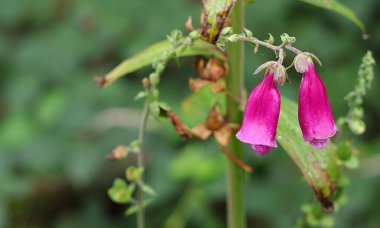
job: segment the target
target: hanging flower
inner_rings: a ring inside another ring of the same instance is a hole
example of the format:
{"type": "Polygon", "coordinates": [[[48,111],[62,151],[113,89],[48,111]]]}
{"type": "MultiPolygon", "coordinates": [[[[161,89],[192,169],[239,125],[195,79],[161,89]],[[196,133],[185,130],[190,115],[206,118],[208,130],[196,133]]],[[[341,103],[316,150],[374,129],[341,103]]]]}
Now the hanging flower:
{"type": "Polygon", "coordinates": [[[236,136],[242,142],[250,144],[252,149],[259,155],[266,155],[273,147],[277,147],[275,139],[280,109],[280,95],[277,87],[274,81],[275,71],[269,67],[263,79],[252,91],[249,97],[246,105],[241,129],[239,131],[236,136]]]}
{"type": "MultiPolygon", "coordinates": [[[[312,61],[310,57],[307,57],[307,61],[296,63],[297,69],[300,73],[303,73],[299,93],[299,107],[298,113],[299,123],[302,130],[304,140],[309,143],[314,147],[318,149],[324,148],[329,138],[335,135],[337,130],[331,110],[326,91],[323,83],[316,72],[312,61]],[[307,67],[303,66],[307,63],[307,67]]],[[[304,55],[299,59],[305,60],[304,55]]]]}

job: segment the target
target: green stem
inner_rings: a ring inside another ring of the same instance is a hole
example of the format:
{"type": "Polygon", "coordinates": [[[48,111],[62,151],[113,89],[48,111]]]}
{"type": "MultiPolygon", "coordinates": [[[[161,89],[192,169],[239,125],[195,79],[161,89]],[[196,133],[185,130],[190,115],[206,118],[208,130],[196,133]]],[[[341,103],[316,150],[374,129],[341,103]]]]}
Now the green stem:
{"type": "MultiPolygon", "coordinates": [[[[230,160],[228,161],[227,178],[227,203],[228,225],[229,228],[243,228],[246,226],[244,197],[245,193],[244,189],[245,173],[243,169],[230,160]]],[[[244,49],[242,41],[231,44],[228,50],[229,58],[229,65],[230,73],[227,78],[227,90],[231,92],[234,95],[240,98],[243,90],[244,62],[244,49]]],[[[244,13],[245,5],[244,0],[238,0],[233,11],[231,16],[232,20],[232,25],[233,31],[242,32],[244,25],[244,13]]],[[[231,96],[227,96],[227,113],[230,122],[239,123],[241,122],[242,115],[238,104],[231,96]]],[[[240,160],[243,160],[243,145],[234,138],[233,138],[229,147],[229,151],[234,154],[234,156],[240,160]]]]}
{"type": "MultiPolygon", "coordinates": [[[[137,167],[141,169],[144,165],[143,155],[142,148],[144,140],[144,135],[146,127],[149,114],[149,104],[150,102],[149,95],[145,101],[143,113],[139,129],[139,132],[138,139],[140,143],[140,148],[141,148],[138,154],[137,155],[137,167]]],[[[139,207],[137,222],[137,227],[140,228],[144,228],[145,226],[145,220],[144,199],[144,194],[140,187],[138,193],[137,200],[139,207]]],[[[143,181],[143,175],[142,174],[139,181],[143,181]]]]}

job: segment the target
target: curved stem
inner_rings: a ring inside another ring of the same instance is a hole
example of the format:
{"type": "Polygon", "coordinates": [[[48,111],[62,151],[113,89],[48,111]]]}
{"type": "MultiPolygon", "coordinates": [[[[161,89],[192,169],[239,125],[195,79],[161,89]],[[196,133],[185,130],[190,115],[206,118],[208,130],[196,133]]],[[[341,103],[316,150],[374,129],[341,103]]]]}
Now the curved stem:
{"type": "MultiPolygon", "coordinates": [[[[237,165],[232,160],[228,160],[227,179],[227,206],[228,228],[244,228],[246,225],[245,217],[244,192],[245,173],[243,169],[237,165]]],[[[243,87],[244,61],[244,47],[242,42],[236,42],[231,44],[228,50],[230,73],[226,79],[227,85],[226,84],[227,90],[231,92],[235,96],[241,98],[243,87]]],[[[244,23],[244,12],[245,4],[244,0],[238,0],[233,11],[231,16],[232,20],[232,27],[234,31],[241,32],[243,31],[244,23]]],[[[229,122],[237,123],[241,122],[242,114],[239,108],[239,106],[231,96],[227,96],[227,113],[229,122]]],[[[243,159],[243,145],[234,138],[233,138],[228,149],[236,158],[242,161],[243,159]]]]}
{"type": "MultiPolygon", "coordinates": [[[[143,155],[142,148],[144,140],[144,135],[148,119],[149,113],[149,104],[150,100],[148,95],[144,105],[143,113],[139,129],[139,132],[138,139],[140,143],[140,150],[138,154],[137,155],[137,168],[142,168],[144,165],[143,155]]],[[[145,224],[145,220],[144,199],[144,194],[140,187],[138,193],[137,199],[137,203],[139,206],[138,216],[137,221],[137,227],[140,228],[144,228],[145,224]]],[[[143,175],[142,174],[139,181],[143,181],[143,175]]]]}

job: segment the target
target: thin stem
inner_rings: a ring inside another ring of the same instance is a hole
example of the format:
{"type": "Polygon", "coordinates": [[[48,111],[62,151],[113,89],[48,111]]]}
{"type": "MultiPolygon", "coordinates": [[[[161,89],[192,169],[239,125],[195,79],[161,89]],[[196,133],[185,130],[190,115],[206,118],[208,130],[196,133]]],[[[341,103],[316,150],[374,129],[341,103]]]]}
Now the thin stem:
{"type": "MultiPolygon", "coordinates": [[[[245,192],[244,190],[245,174],[244,170],[233,161],[228,158],[227,181],[227,206],[228,228],[245,228],[246,222],[244,198],[245,192]]],[[[228,50],[230,73],[226,79],[227,85],[226,84],[227,90],[231,92],[235,96],[241,98],[243,88],[244,60],[244,47],[242,42],[237,42],[235,43],[231,43],[228,50]]],[[[231,15],[233,31],[242,32],[244,27],[244,18],[245,4],[244,0],[238,0],[231,15]]],[[[229,122],[237,123],[241,122],[242,114],[237,103],[231,96],[227,96],[227,113],[229,122]]],[[[239,160],[243,161],[243,145],[234,138],[233,138],[228,148],[229,151],[239,160]]]]}
{"type": "MultiPolygon", "coordinates": [[[[144,166],[144,162],[142,148],[144,140],[144,136],[147,123],[149,114],[149,107],[150,99],[148,95],[144,105],[143,113],[139,129],[139,132],[138,139],[140,143],[140,151],[137,155],[137,166],[138,168],[142,168],[144,166]]],[[[137,225],[138,228],[144,228],[145,224],[145,220],[144,199],[144,194],[140,187],[138,193],[137,199],[137,203],[139,206],[137,225]]],[[[139,181],[143,181],[143,175],[142,174],[139,181]]]]}
{"type": "Polygon", "coordinates": [[[284,49],[288,49],[288,50],[293,52],[296,54],[306,53],[311,55],[311,53],[305,52],[302,51],[294,47],[290,44],[283,43],[277,46],[258,39],[254,37],[250,37],[240,36],[239,35],[238,40],[247,42],[255,44],[259,46],[263,46],[267,48],[271,49],[275,51],[284,51],[284,49]]]}
{"type": "Polygon", "coordinates": [[[277,51],[281,49],[282,47],[283,49],[283,45],[276,46],[266,42],[260,40],[254,37],[249,37],[239,36],[239,40],[241,41],[245,41],[250,43],[254,43],[254,44],[263,46],[270,49],[277,51]]]}

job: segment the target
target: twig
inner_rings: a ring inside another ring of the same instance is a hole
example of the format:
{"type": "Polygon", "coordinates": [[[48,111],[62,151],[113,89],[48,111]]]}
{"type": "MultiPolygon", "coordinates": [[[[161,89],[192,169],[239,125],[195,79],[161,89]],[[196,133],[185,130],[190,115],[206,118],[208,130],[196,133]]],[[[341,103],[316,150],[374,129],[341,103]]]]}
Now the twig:
{"type": "Polygon", "coordinates": [[[224,153],[227,157],[239,166],[247,172],[252,173],[252,168],[239,159],[227,150],[228,149],[224,147],[220,147],[220,151],[224,153]]]}
{"type": "MultiPolygon", "coordinates": [[[[148,119],[149,113],[149,108],[150,96],[148,95],[145,102],[144,106],[143,113],[139,129],[139,132],[138,139],[140,143],[140,148],[143,148],[142,147],[144,140],[144,136],[148,119]]],[[[144,194],[140,187],[138,191],[137,203],[139,207],[138,215],[138,219],[137,224],[138,222],[138,228],[144,228],[145,224],[144,223],[145,218],[144,203],[143,204],[144,198],[144,194]]],[[[140,149],[140,151],[137,155],[137,166],[138,168],[142,168],[144,164],[143,154],[142,149],[140,149]]],[[[142,174],[139,181],[143,181],[143,175],[142,174]]]]}

